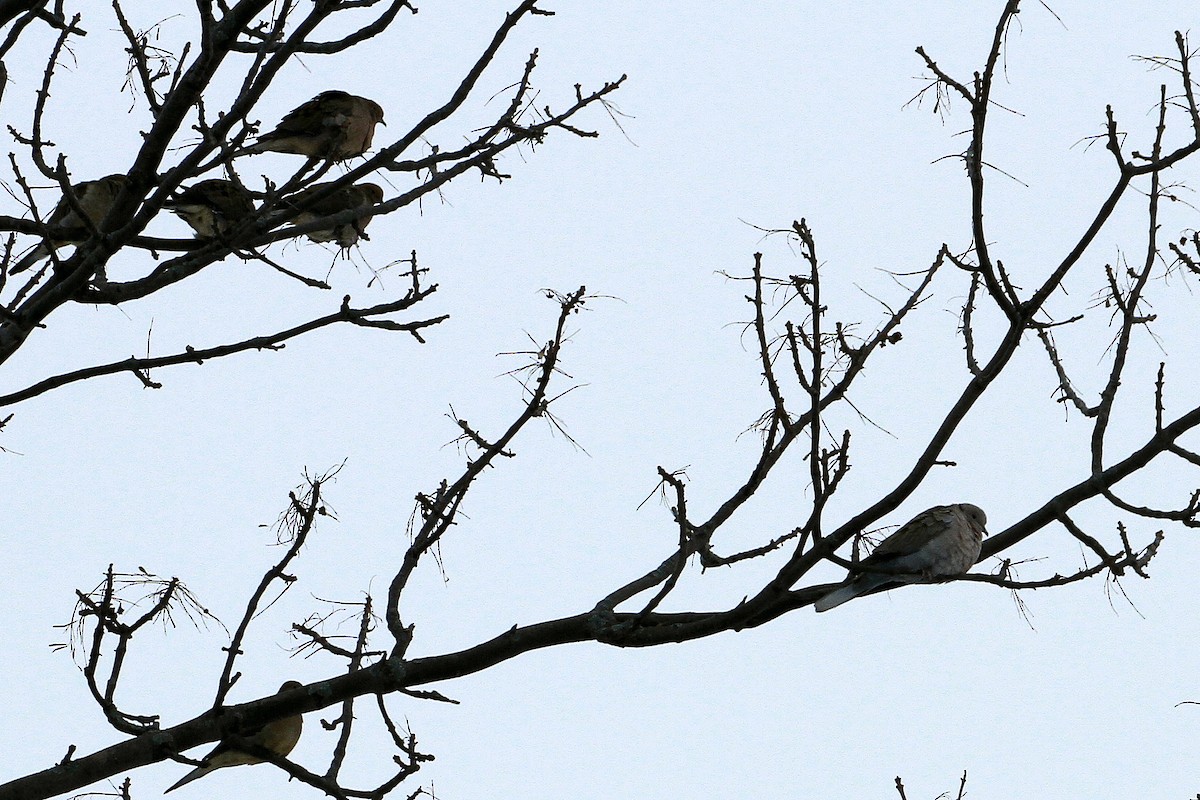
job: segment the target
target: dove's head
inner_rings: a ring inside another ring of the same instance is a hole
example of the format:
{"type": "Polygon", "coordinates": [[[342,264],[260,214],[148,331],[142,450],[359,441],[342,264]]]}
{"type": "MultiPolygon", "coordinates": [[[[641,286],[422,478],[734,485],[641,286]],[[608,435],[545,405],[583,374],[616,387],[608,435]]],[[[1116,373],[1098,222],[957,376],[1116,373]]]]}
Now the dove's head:
{"type": "Polygon", "coordinates": [[[987,518],[985,512],[977,506],[967,503],[961,503],[958,507],[971,523],[976,526],[985,534],[987,533],[986,528],[987,518]]]}
{"type": "Polygon", "coordinates": [[[109,191],[114,195],[120,192],[128,182],[128,177],[124,174],[112,174],[100,179],[96,182],[105,184],[109,191]]]}
{"type": "Polygon", "coordinates": [[[283,683],[277,693],[283,693],[283,692],[303,687],[303,685],[300,681],[290,680],[283,683]]]}
{"type": "Polygon", "coordinates": [[[385,125],[383,108],[376,102],[366,98],[363,99],[373,122],[385,125]]]}
{"type": "Polygon", "coordinates": [[[379,185],[372,183],[364,183],[354,186],[359,190],[360,196],[364,202],[363,204],[368,204],[372,205],[380,203],[383,199],[384,195],[384,191],[379,185]]]}

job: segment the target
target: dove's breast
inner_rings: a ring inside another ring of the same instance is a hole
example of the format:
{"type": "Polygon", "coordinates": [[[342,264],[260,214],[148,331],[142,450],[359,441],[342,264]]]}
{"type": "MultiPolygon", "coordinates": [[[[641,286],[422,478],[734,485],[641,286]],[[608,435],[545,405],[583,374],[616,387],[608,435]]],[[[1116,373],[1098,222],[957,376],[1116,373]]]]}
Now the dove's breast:
{"type": "Polygon", "coordinates": [[[953,529],[943,533],[930,542],[928,547],[930,562],[927,568],[930,574],[948,576],[966,573],[975,564],[980,552],[982,541],[982,534],[970,529],[960,530],[953,529]]]}

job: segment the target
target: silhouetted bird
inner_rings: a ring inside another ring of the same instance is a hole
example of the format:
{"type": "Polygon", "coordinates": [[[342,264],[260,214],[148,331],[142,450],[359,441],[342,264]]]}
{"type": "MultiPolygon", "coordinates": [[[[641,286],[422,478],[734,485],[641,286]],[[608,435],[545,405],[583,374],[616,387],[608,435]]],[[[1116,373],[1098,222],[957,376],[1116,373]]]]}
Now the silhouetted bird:
{"type": "MultiPolygon", "coordinates": [[[[243,738],[280,756],[287,756],[297,743],[302,731],[302,717],[297,715],[273,721],[256,730],[246,733],[243,738]]],[[[262,759],[247,753],[239,751],[223,740],[204,758],[205,764],[194,769],[166,790],[164,794],[172,791],[217,769],[237,765],[262,763],[262,759]]],[[[301,687],[303,685],[296,681],[286,681],[280,688],[276,694],[301,687]]]]}
{"type": "Polygon", "coordinates": [[[269,152],[287,153],[338,161],[360,155],[370,148],[376,124],[383,124],[384,110],[374,101],[338,90],[331,90],[322,93],[288,113],[274,130],[260,136],[256,143],[240,150],[235,155],[269,152]]]}
{"type": "Polygon", "coordinates": [[[209,238],[223,236],[254,213],[255,209],[252,197],[247,190],[232,181],[221,179],[209,179],[197,183],[180,191],[163,205],[190,225],[198,237],[209,238]]]}
{"type": "MultiPolygon", "coordinates": [[[[313,185],[281,201],[281,208],[303,209],[290,221],[295,225],[301,225],[348,210],[363,207],[368,208],[382,201],[384,193],[381,187],[372,183],[357,184],[339,189],[312,204],[306,205],[306,201],[334,182],[328,182],[313,185]]],[[[371,220],[372,215],[363,215],[327,228],[311,231],[305,234],[311,240],[317,242],[335,241],[341,248],[348,248],[357,243],[371,220]]]]}
{"type": "MultiPolygon", "coordinates": [[[[90,236],[85,223],[65,197],[60,200],[51,214],[45,221],[46,225],[80,229],[68,238],[43,241],[11,268],[10,273],[15,274],[26,270],[66,244],[75,244],[85,241],[90,236]]],[[[127,180],[124,174],[113,174],[97,180],[80,182],[71,187],[80,207],[93,225],[97,224],[106,216],[127,180]]]]}
{"type": "Polygon", "coordinates": [[[973,504],[961,503],[930,508],[919,514],[879,544],[860,564],[888,571],[850,572],[847,584],[825,595],[814,604],[816,612],[823,612],[880,586],[891,583],[914,583],[963,574],[969,571],[979,557],[986,524],[986,516],[983,510],[973,504]]]}

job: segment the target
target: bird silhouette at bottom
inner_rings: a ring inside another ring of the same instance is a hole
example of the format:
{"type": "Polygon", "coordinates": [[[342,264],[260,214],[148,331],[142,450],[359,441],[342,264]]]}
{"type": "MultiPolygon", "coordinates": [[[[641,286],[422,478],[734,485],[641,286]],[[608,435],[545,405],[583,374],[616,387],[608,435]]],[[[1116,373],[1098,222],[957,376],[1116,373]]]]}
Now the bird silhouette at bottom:
{"type": "Polygon", "coordinates": [[[847,583],[818,599],[813,606],[817,612],[826,611],[879,587],[893,583],[909,584],[964,574],[978,561],[986,525],[986,513],[977,506],[967,503],[932,507],[922,512],[880,543],[860,564],[883,571],[850,572],[847,583]]]}
{"type": "MultiPolygon", "coordinates": [[[[248,732],[241,737],[246,741],[260,746],[280,756],[287,756],[297,743],[302,731],[302,715],[296,715],[269,722],[260,728],[248,732]]],[[[217,769],[238,765],[262,763],[263,759],[238,750],[230,743],[222,741],[204,758],[204,764],[194,769],[163,792],[165,794],[202,777],[217,769]]],[[[276,694],[302,687],[301,683],[293,680],[283,683],[276,694]]]]}

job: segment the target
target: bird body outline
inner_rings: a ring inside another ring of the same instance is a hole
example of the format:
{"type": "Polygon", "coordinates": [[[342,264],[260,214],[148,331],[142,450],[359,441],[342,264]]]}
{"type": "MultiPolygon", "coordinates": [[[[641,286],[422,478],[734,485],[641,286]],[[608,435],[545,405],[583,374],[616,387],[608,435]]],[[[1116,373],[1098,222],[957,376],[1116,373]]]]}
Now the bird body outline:
{"type": "MultiPolygon", "coordinates": [[[[352,209],[372,207],[382,201],[385,191],[375,183],[359,183],[337,189],[312,203],[309,199],[326,190],[337,181],[314,184],[280,202],[280,213],[296,214],[290,221],[292,225],[299,226],[352,209]]],[[[306,236],[312,241],[320,243],[335,241],[342,249],[352,247],[361,238],[367,238],[364,231],[374,216],[366,214],[330,227],[306,232],[306,236]]]]}
{"type": "Polygon", "coordinates": [[[175,196],[163,203],[163,207],[182,219],[192,228],[198,238],[213,238],[226,235],[255,212],[253,198],[248,191],[234,182],[226,179],[206,179],[179,190],[175,196]]]}
{"type": "Polygon", "coordinates": [[[67,244],[77,244],[85,241],[92,234],[88,227],[97,227],[108,214],[128,179],[126,175],[118,173],[93,180],[79,182],[70,186],[79,207],[85,214],[87,222],[81,217],[65,195],[61,198],[45,222],[46,226],[85,229],[82,235],[76,234],[64,239],[45,239],[30,252],[10,268],[9,273],[16,274],[24,271],[67,244]]]}
{"type": "Polygon", "coordinates": [[[858,596],[890,583],[915,583],[966,574],[978,559],[986,529],[986,515],[981,508],[968,502],[929,508],[914,517],[889,536],[857,565],[873,568],[865,572],[851,570],[846,583],[823,596],[813,604],[817,612],[826,611],[858,596]]]}
{"type": "Polygon", "coordinates": [[[383,108],[373,100],[353,95],[341,90],[328,90],[317,95],[286,114],[275,128],[259,137],[255,143],[236,152],[235,155],[275,152],[339,161],[361,155],[371,147],[376,124],[385,124],[383,108]]]}
{"type": "MultiPolygon", "coordinates": [[[[269,722],[240,736],[240,740],[262,747],[280,756],[287,756],[299,740],[302,730],[302,715],[298,714],[269,722]]],[[[263,763],[263,758],[238,750],[235,743],[223,739],[205,757],[202,763],[165,790],[164,795],[217,769],[239,765],[263,763]]],[[[303,686],[299,681],[289,680],[282,684],[276,695],[303,686]]]]}

